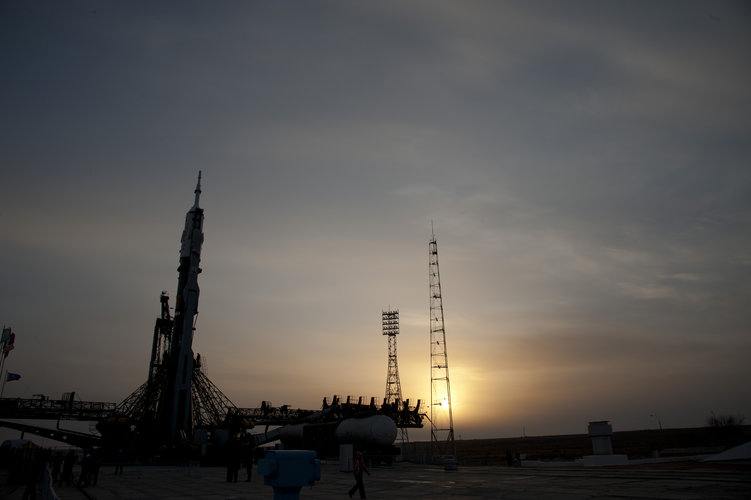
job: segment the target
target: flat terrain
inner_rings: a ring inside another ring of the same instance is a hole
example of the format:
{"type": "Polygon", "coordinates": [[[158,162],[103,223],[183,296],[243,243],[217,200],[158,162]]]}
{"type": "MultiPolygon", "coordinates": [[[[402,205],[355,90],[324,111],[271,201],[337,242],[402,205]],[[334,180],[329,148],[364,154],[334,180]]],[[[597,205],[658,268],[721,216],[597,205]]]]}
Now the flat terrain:
{"type": "MultiPolygon", "coordinates": [[[[388,467],[375,467],[365,481],[368,498],[393,500],[419,498],[482,499],[610,499],[744,499],[751,498],[751,465],[702,465],[694,463],[674,463],[666,467],[581,468],[553,469],[485,466],[461,467],[456,471],[449,472],[440,467],[401,463],[388,467]]],[[[262,478],[256,474],[251,482],[226,483],[222,467],[191,469],[173,467],[126,468],[123,475],[114,475],[111,467],[103,467],[98,484],[81,490],[71,486],[55,488],[60,500],[78,499],[117,500],[184,499],[269,499],[274,497],[271,487],[263,485],[262,478]]],[[[300,499],[347,499],[346,493],[353,483],[352,474],[339,471],[337,464],[322,464],[322,480],[311,488],[303,487],[300,499]]],[[[21,500],[24,488],[4,485],[0,489],[0,499],[21,500]]]]}
{"type": "MultiPolygon", "coordinates": [[[[662,429],[614,432],[612,436],[613,453],[618,454],[625,454],[631,459],[651,458],[656,456],[665,457],[675,457],[713,454],[751,441],[751,426],[746,425],[729,428],[702,427],[698,428],[662,429]]],[[[558,461],[570,461],[593,453],[591,438],[585,434],[578,435],[536,436],[490,439],[460,440],[456,441],[457,455],[460,462],[469,465],[506,465],[506,452],[523,454],[529,460],[558,461]]],[[[410,443],[406,455],[419,461],[428,455],[427,443],[410,443]]]]}
{"type": "MultiPolygon", "coordinates": [[[[610,499],[751,499],[751,461],[702,463],[682,458],[677,462],[609,467],[506,467],[506,451],[523,454],[529,460],[554,461],[570,461],[592,453],[589,436],[575,435],[457,441],[458,471],[446,471],[443,467],[404,462],[371,468],[372,475],[364,478],[369,499],[447,498],[456,499],[610,499]]],[[[106,465],[101,468],[98,485],[82,489],[69,486],[54,487],[59,499],[133,500],[174,499],[273,499],[273,491],[256,472],[251,482],[226,483],[224,469],[219,467],[188,468],[175,466],[126,467],[123,475],[114,475],[114,466],[106,465]]],[[[652,457],[681,457],[714,453],[751,440],[751,425],[730,430],[705,428],[615,432],[612,438],[614,453],[626,454],[632,459],[652,457]]],[[[340,472],[337,462],[323,462],[321,479],[311,488],[302,488],[300,499],[347,499],[346,493],[354,483],[351,473],[340,472]]],[[[7,471],[0,469],[0,500],[22,500],[24,489],[22,485],[5,484],[7,471]]],[[[411,443],[406,452],[418,460],[427,456],[427,443],[411,443]]]]}

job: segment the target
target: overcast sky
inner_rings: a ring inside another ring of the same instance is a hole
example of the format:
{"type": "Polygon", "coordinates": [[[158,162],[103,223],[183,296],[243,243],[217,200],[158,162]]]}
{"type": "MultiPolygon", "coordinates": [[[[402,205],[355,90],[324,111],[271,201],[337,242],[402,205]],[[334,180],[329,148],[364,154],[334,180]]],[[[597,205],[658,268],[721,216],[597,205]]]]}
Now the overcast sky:
{"type": "Polygon", "coordinates": [[[162,289],[175,296],[180,237],[199,169],[203,171],[204,242],[195,351],[202,354],[209,377],[239,407],[256,407],[263,400],[305,408],[318,408],[324,395],[385,396],[388,343],[381,333],[381,310],[397,307],[401,313],[398,360],[404,397],[429,399],[428,245],[432,222],[438,244],[456,435],[466,438],[585,432],[588,421],[610,420],[615,430],[702,425],[712,413],[751,416],[751,306],[751,10],[747,2],[641,1],[386,1],[102,2],[0,2],[0,284],[0,322],[13,327],[18,339],[5,367],[23,377],[6,385],[4,397],[76,391],[83,400],[119,402],[146,380],[154,325],[162,289]]]}

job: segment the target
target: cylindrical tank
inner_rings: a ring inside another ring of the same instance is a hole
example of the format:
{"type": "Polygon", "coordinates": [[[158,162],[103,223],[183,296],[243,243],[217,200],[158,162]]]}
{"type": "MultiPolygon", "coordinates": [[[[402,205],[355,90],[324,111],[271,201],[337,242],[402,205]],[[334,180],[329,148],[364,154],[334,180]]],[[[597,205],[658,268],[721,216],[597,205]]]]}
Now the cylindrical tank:
{"type": "Polygon", "coordinates": [[[302,445],[304,437],[304,428],[306,424],[296,424],[294,425],[287,425],[279,429],[279,439],[287,446],[293,445],[298,447],[302,445]]]}
{"type": "Polygon", "coordinates": [[[337,440],[340,444],[363,444],[387,447],[392,445],[396,438],[397,434],[397,427],[394,421],[386,415],[376,415],[364,418],[352,418],[344,420],[338,425],[335,433],[337,440]]]}

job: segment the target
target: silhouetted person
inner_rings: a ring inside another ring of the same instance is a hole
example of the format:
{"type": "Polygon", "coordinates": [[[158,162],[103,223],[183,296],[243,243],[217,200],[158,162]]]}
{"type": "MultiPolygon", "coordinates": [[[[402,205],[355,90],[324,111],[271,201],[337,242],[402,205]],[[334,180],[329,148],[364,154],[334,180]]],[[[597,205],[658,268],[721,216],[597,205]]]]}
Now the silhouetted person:
{"type": "Polygon", "coordinates": [[[43,468],[40,489],[40,496],[42,500],[59,500],[53,489],[53,484],[51,468],[49,462],[45,463],[43,468]]]}
{"type": "Polygon", "coordinates": [[[60,453],[55,453],[53,457],[52,462],[51,476],[53,483],[57,484],[59,479],[63,461],[63,455],[60,453]]]}
{"type": "Polygon", "coordinates": [[[23,493],[22,500],[36,500],[37,496],[37,484],[42,482],[43,477],[43,473],[46,463],[37,459],[39,458],[35,456],[29,456],[25,464],[26,482],[26,487],[23,493]]]}
{"type": "Polygon", "coordinates": [[[90,459],[90,465],[89,478],[92,485],[96,486],[98,481],[98,475],[102,460],[99,451],[95,450],[96,451],[92,451],[90,459]]]}
{"type": "Polygon", "coordinates": [[[77,460],[77,456],[72,448],[65,457],[63,462],[63,466],[62,475],[60,482],[61,485],[71,485],[73,482],[73,468],[77,460]]]}
{"type": "Polygon", "coordinates": [[[93,458],[90,451],[84,451],[84,456],[81,463],[81,472],[77,483],[77,487],[89,486],[91,481],[92,475],[93,458]]]}
{"type": "Polygon", "coordinates": [[[125,459],[124,455],[124,451],[121,447],[118,451],[116,459],[115,469],[114,473],[115,475],[124,473],[123,472],[123,463],[125,459]]]}
{"type": "Polygon", "coordinates": [[[241,451],[239,445],[236,441],[232,441],[228,446],[227,451],[227,473],[226,482],[237,482],[242,458],[241,455],[241,451]]]}
{"type": "Polygon", "coordinates": [[[359,450],[355,454],[353,461],[353,472],[356,482],[354,486],[348,492],[351,499],[355,491],[359,490],[360,499],[365,499],[366,496],[362,479],[363,471],[369,475],[370,473],[365,466],[362,454],[359,450]]]}
{"type": "Polygon", "coordinates": [[[249,443],[244,446],[243,451],[243,459],[247,474],[246,482],[250,482],[252,479],[252,471],[254,459],[254,446],[249,443]]]}

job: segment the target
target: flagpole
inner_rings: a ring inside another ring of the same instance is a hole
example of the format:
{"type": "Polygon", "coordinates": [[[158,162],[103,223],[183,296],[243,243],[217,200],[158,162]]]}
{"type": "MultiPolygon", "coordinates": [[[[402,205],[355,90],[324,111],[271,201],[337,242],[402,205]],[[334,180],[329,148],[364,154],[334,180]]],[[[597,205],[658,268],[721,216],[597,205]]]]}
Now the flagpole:
{"type": "Polygon", "coordinates": [[[2,387],[0,390],[0,397],[1,399],[4,392],[5,383],[7,378],[7,370],[3,372],[4,368],[5,359],[5,355],[3,352],[0,356],[3,356],[0,360],[0,373],[3,373],[3,376],[2,387]]]}
{"type": "Polygon", "coordinates": [[[7,369],[4,369],[5,361],[7,357],[9,352],[8,347],[13,350],[13,341],[14,335],[11,328],[4,325],[2,332],[2,350],[1,348],[2,353],[0,359],[0,372],[3,376],[2,385],[0,388],[0,398],[2,398],[4,391],[5,385],[7,381],[7,369]]]}
{"type": "MultiPolygon", "coordinates": [[[[0,352],[2,352],[2,356],[0,359],[0,373],[3,373],[2,372],[7,355],[4,351],[5,345],[6,347],[7,341],[3,340],[0,348],[0,352]]],[[[5,332],[6,327],[4,323],[3,326],[3,332],[5,332]]],[[[0,397],[2,397],[2,391],[0,391],[0,397]]]]}
{"type": "Polygon", "coordinates": [[[4,393],[4,390],[7,379],[7,371],[6,369],[3,373],[2,387],[0,389],[0,398],[2,398],[2,394],[4,393]]]}

